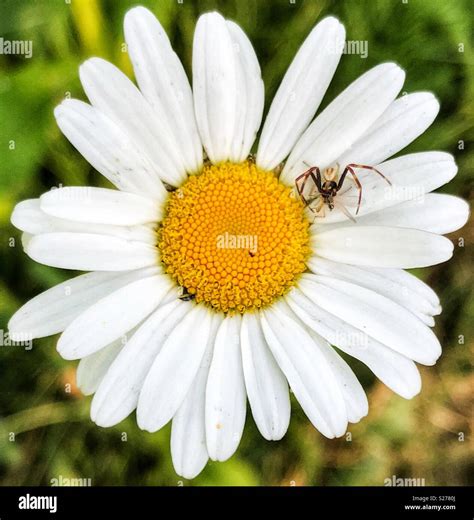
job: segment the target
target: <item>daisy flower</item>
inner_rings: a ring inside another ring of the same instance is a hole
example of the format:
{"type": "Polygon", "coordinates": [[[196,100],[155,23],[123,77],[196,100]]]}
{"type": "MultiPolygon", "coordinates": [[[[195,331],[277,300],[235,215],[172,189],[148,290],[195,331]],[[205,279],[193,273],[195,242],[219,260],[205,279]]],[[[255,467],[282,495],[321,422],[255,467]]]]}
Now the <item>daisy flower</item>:
{"type": "Polygon", "coordinates": [[[468,215],[467,203],[454,196],[430,193],[454,178],[457,168],[452,155],[439,151],[408,154],[387,160],[423,133],[435,119],[440,105],[431,93],[421,92],[400,96],[405,74],[395,63],[383,63],[362,74],[314,118],[340,59],[345,35],[344,26],[331,16],[317,24],[299,49],[274,97],[260,133],[256,155],[250,154],[264,114],[264,87],[259,64],[251,43],[239,26],[214,12],[200,16],[195,29],[192,66],[192,86],[161,25],[150,11],[140,7],[128,11],[123,28],[138,87],[112,64],[94,57],[80,67],[80,79],[90,103],[68,98],[54,110],[59,127],[73,146],[117,188],[63,187],[16,205],[11,222],[23,232],[24,251],[36,262],[59,268],[87,271],[38,295],[18,310],[9,323],[12,338],[27,335],[37,338],[61,333],[56,349],[65,360],[80,360],[76,378],[84,394],[92,394],[91,418],[101,427],[116,425],[135,410],[139,427],[154,433],[172,420],[171,451],[176,473],[188,478],[196,477],[210,459],[223,462],[235,452],[243,433],[248,399],[255,423],[266,440],[282,439],[290,421],[290,389],[313,425],[327,438],[339,437],[369,412],[365,392],[339,350],[363,362],[382,382],[406,399],[420,392],[421,378],[415,363],[433,366],[442,350],[431,328],[441,309],[439,298],[427,285],[403,269],[431,266],[450,259],[454,245],[442,235],[463,227],[468,215]],[[304,189],[310,201],[305,205],[294,183],[310,165],[340,181],[337,166],[370,165],[384,175],[354,166],[363,193],[359,209],[354,205],[360,191],[353,175],[348,175],[333,198],[333,210],[309,176],[304,189]],[[324,215],[313,212],[313,200],[324,210],[324,215]]]}

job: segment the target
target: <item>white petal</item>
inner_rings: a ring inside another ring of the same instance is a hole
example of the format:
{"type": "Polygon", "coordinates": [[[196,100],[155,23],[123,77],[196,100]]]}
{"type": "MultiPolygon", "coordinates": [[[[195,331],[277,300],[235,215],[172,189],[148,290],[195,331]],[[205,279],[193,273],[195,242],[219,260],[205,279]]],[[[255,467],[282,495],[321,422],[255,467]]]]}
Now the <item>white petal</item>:
{"type": "Polygon", "coordinates": [[[15,205],[15,206],[10,219],[12,224],[19,230],[33,234],[44,233],[56,231],[60,229],[55,229],[52,218],[41,211],[39,199],[28,199],[22,201],[15,205]]]}
{"type": "Polygon", "coordinates": [[[358,285],[326,276],[312,275],[303,275],[299,286],[302,292],[316,304],[394,350],[422,364],[433,365],[441,354],[441,347],[438,340],[432,331],[417,319],[412,313],[393,301],[373,291],[358,285]]]}
{"type": "Polygon", "coordinates": [[[425,131],[433,122],[439,112],[439,103],[431,93],[422,92],[405,95],[393,102],[385,112],[354,145],[338,158],[337,162],[343,167],[350,163],[376,165],[403,149],[425,131]]]}
{"type": "Polygon", "coordinates": [[[273,100],[263,127],[259,143],[257,155],[257,163],[259,167],[270,170],[276,167],[289,153],[314,116],[333,76],[339,62],[344,43],[345,35],[344,27],[336,18],[328,17],[317,24],[301,46],[287,71],[273,100]]]}
{"type": "Polygon", "coordinates": [[[116,67],[110,63],[100,58],[90,58],[80,68],[80,76],[83,87],[92,105],[116,123],[130,138],[133,143],[145,152],[159,172],[160,178],[170,184],[176,186],[182,183],[186,178],[185,170],[177,143],[165,118],[157,113],[157,107],[152,108],[134,84],[116,67]]]}
{"type": "Polygon", "coordinates": [[[168,125],[173,134],[179,148],[186,170],[190,172],[196,172],[201,169],[203,157],[202,148],[195,120],[191,88],[183,67],[177,55],[173,50],[166,33],[154,15],[146,8],[140,6],[133,8],[127,12],[124,22],[124,30],[129,54],[137,82],[143,95],[161,117],[165,117],[168,125]]]}
{"type": "Polygon", "coordinates": [[[75,270],[120,271],[135,269],[152,265],[158,264],[158,252],[155,246],[141,242],[132,241],[105,235],[78,233],[57,232],[33,236],[26,246],[25,251],[33,260],[49,266],[75,270]]]}
{"type": "Polygon", "coordinates": [[[173,286],[172,282],[167,275],[157,275],[135,281],[119,289],[99,300],[80,315],[68,326],[58,341],[57,350],[64,359],[79,359],[101,349],[133,328],[145,318],[156,308],[173,286]]]}
{"type": "Polygon", "coordinates": [[[448,234],[461,228],[466,224],[470,212],[468,203],[463,199],[451,195],[430,193],[418,200],[409,201],[375,212],[366,215],[357,219],[357,226],[389,226],[405,228],[411,228],[438,234],[448,234]]]}
{"type": "Polygon", "coordinates": [[[366,270],[376,273],[390,280],[393,284],[401,286],[401,290],[404,291],[409,290],[418,293],[420,297],[429,301],[433,308],[435,314],[440,314],[441,312],[440,300],[434,290],[421,280],[412,274],[400,269],[395,269],[375,268],[366,268],[366,270]]]}
{"type": "Polygon", "coordinates": [[[256,126],[261,118],[263,89],[258,65],[251,44],[241,30],[230,24],[218,13],[212,12],[201,16],[197,23],[194,36],[193,55],[193,81],[194,105],[197,123],[203,144],[209,158],[214,163],[231,159],[236,162],[245,159],[253,141],[252,136],[256,131],[256,126]]]}
{"type": "Polygon", "coordinates": [[[163,345],[161,350],[150,369],[144,383],[139,397],[137,409],[137,423],[141,429],[153,432],[158,430],[170,421],[184,400],[200,366],[207,344],[211,329],[212,315],[203,305],[195,305],[193,309],[188,313],[170,335],[163,345]]]}
{"type": "Polygon", "coordinates": [[[50,216],[40,209],[40,199],[28,199],[17,204],[12,212],[11,219],[12,224],[19,229],[34,235],[47,233],[60,232],[90,233],[102,235],[107,235],[131,241],[138,241],[147,243],[152,245],[156,244],[156,233],[151,225],[130,226],[121,226],[101,224],[95,224],[71,221],[50,216]]]}
{"type": "Polygon", "coordinates": [[[384,63],[373,68],[361,76],[348,87],[320,114],[316,118],[304,133],[296,144],[289,157],[282,172],[281,181],[292,184],[297,176],[308,169],[308,165],[317,165],[321,170],[332,165],[337,158],[345,151],[351,148],[358,138],[378,119],[400,92],[405,78],[405,73],[401,68],[392,63],[384,63]]]}
{"type": "MultiPolygon", "coordinates": [[[[94,393],[103,379],[109,368],[117,356],[124,346],[127,340],[127,336],[123,336],[102,349],[92,354],[81,359],[78,366],[76,374],[76,381],[79,388],[84,395],[90,395],[94,393]]],[[[129,335],[133,334],[130,331],[129,335]]]]}
{"type": "Polygon", "coordinates": [[[453,243],[445,237],[423,231],[412,229],[376,226],[364,226],[342,227],[326,231],[322,225],[313,236],[311,241],[313,249],[318,256],[343,263],[372,267],[407,268],[424,267],[441,263],[451,258],[453,251],[453,243]]]}
{"type": "Polygon", "coordinates": [[[62,132],[91,165],[119,189],[135,193],[141,193],[156,197],[164,197],[166,191],[159,177],[160,170],[156,167],[136,143],[115,123],[95,108],[81,101],[72,99],[63,101],[54,111],[56,121],[62,132]]]}
{"type": "Polygon", "coordinates": [[[111,366],[101,383],[93,399],[91,409],[91,419],[100,426],[107,427],[117,424],[125,418],[136,408],[140,391],[149,370],[165,341],[190,309],[191,305],[178,299],[176,299],[166,304],[162,305],[150,316],[143,323],[132,336],[111,366]]]}
{"type": "Polygon", "coordinates": [[[220,315],[214,314],[212,320],[212,328],[209,335],[207,348],[198,371],[185,399],[178,410],[172,421],[171,440],[171,449],[173,464],[176,472],[185,478],[191,479],[198,475],[207,463],[209,457],[206,444],[205,415],[206,385],[213,352],[215,337],[219,326],[223,319],[220,315]]]}
{"type": "Polygon", "coordinates": [[[205,416],[207,449],[211,460],[224,461],[231,457],[239,445],[244,428],[246,412],[246,395],[240,346],[240,331],[241,319],[239,314],[231,317],[226,317],[221,323],[216,336],[213,355],[206,387],[206,395],[205,416]]]}
{"type": "Polygon", "coordinates": [[[315,256],[307,261],[307,265],[312,272],[319,275],[334,277],[340,279],[353,283],[374,291],[393,300],[418,315],[419,313],[431,316],[440,313],[439,302],[436,296],[434,302],[431,294],[427,296],[419,293],[417,289],[418,285],[413,280],[414,276],[407,273],[403,279],[397,280],[392,279],[386,271],[393,271],[391,270],[376,270],[369,268],[363,268],[332,261],[315,256]]]}
{"type": "Polygon", "coordinates": [[[291,408],[287,382],[266,343],[258,317],[253,313],[245,313],[242,318],[241,337],[242,360],[247,393],[253,416],[256,424],[263,437],[268,440],[280,440],[285,434],[289,426],[291,408]]]}
{"type": "Polygon", "coordinates": [[[156,200],[137,194],[103,188],[91,187],[64,187],[44,193],[40,198],[40,209],[51,216],[74,221],[127,226],[157,222],[162,218],[162,207],[156,200]]]}
{"type": "Polygon", "coordinates": [[[84,274],[59,284],[36,296],[20,308],[11,318],[8,324],[10,335],[26,333],[34,339],[55,334],[64,330],[80,314],[103,297],[120,288],[134,281],[156,274],[157,268],[147,268],[124,273],[110,272],[95,272],[84,274]]]}
{"type": "Polygon", "coordinates": [[[264,85],[261,76],[260,66],[254,50],[250,41],[246,35],[238,25],[231,21],[227,21],[227,26],[232,38],[237,56],[237,66],[239,66],[238,79],[240,86],[238,90],[237,107],[237,122],[234,132],[230,159],[237,163],[245,160],[249,155],[262,120],[264,104],[264,85]]]}
{"type": "Polygon", "coordinates": [[[345,403],[348,421],[352,423],[358,423],[361,418],[366,416],[368,412],[368,401],[365,392],[357,378],[349,366],[322,337],[311,330],[310,334],[314,341],[325,357],[339,385],[345,403]]]}
{"type": "Polygon", "coordinates": [[[261,313],[261,321],[265,338],[275,358],[286,377],[292,390],[305,413],[316,428],[326,437],[333,438],[343,435],[347,427],[347,415],[343,396],[328,364],[324,356],[316,347],[313,340],[307,331],[294,319],[288,315],[290,311],[283,306],[284,302],[280,301],[261,313]]]}
{"type": "Polygon", "coordinates": [[[421,388],[421,379],[415,363],[411,360],[372,338],[359,329],[344,321],[344,317],[338,317],[315,304],[298,290],[296,289],[290,292],[286,298],[292,309],[307,326],[322,336],[330,343],[336,346],[346,353],[365,363],[379,379],[395,392],[408,399],[418,394],[421,388]]]}
{"type": "Polygon", "coordinates": [[[23,249],[26,252],[29,244],[34,235],[30,233],[26,232],[23,232],[21,236],[21,241],[23,249]]]}
{"type": "MultiPolygon", "coordinates": [[[[357,216],[358,219],[367,214],[411,200],[419,201],[428,193],[447,183],[456,175],[457,169],[453,156],[446,152],[424,152],[405,155],[382,163],[376,167],[390,180],[391,186],[385,180],[375,173],[361,169],[355,170],[362,185],[362,200],[359,212],[357,216]]],[[[332,211],[327,213],[320,223],[324,225],[339,221],[348,222],[347,217],[336,208],[332,211]]],[[[344,185],[337,197],[344,203],[347,197],[354,198],[355,188],[353,184],[349,184],[346,193],[344,185]]]]}

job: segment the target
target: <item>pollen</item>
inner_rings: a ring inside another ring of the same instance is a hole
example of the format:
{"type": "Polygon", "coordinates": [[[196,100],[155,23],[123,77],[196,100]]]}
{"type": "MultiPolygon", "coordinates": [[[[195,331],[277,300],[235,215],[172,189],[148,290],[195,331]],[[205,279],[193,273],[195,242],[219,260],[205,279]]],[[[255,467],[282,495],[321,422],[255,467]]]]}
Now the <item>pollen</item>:
{"type": "Polygon", "coordinates": [[[294,196],[292,189],[280,183],[273,172],[261,170],[251,161],[237,164],[227,163],[205,166],[200,174],[192,176],[178,189],[170,194],[165,216],[158,232],[158,244],[165,270],[183,289],[183,294],[192,295],[197,303],[203,302],[218,312],[231,313],[251,311],[267,306],[287,291],[306,268],[305,262],[309,254],[309,221],[305,215],[303,203],[294,196]]]}

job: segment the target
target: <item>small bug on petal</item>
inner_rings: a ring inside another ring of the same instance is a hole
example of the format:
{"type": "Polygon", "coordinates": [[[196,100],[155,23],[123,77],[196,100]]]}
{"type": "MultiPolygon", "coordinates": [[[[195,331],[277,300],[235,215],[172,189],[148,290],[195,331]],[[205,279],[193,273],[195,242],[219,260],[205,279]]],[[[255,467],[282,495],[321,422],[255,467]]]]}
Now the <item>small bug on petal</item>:
{"type": "MultiPolygon", "coordinates": [[[[314,213],[318,216],[324,217],[325,213],[324,209],[326,206],[332,211],[335,206],[335,199],[337,194],[341,189],[348,173],[350,173],[358,189],[358,199],[356,215],[359,213],[362,197],[362,185],[353,169],[366,169],[378,174],[391,186],[390,180],[374,167],[360,164],[350,163],[344,169],[339,177],[339,166],[326,168],[321,175],[320,169],[316,166],[311,167],[296,178],[295,183],[298,194],[305,205],[314,213]],[[304,195],[306,184],[310,178],[314,185],[308,197],[304,195]],[[316,188],[316,194],[314,194],[314,187],[316,188]]],[[[355,220],[341,203],[337,205],[351,220],[355,220]]]]}

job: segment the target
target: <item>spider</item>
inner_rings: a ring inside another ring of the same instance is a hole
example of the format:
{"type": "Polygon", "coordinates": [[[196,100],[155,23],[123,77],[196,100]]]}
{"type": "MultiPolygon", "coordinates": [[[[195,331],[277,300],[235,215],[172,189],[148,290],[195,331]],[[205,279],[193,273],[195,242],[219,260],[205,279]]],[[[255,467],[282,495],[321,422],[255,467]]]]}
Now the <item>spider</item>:
{"type": "MultiPolygon", "coordinates": [[[[391,186],[391,181],[378,170],[372,166],[350,163],[345,168],[339,178],[339,165],[325,169],[322,175],[319,168],[315,166],[311,167],[306,171],[297,177],[295,181],[296,189],[303,203],[314,213],[324,217],[324,207],[326,206],[332,211],[335,206],[335,197],[342,187],[348,173],[351,174],[359,191],[356,215],[358,214],[360,208],[362,196],[362,186],[354,170],[356,168],[371,170],[379,175],[391,186]],[[304,195],[306,183],[310,177],[318,191],[314,195],[314,188],[310,192],[308,197],[304,195]],[[311,207],[311,204],[317,200],[316,206],[311,207]]],[[[343,212],[352,220],[354,219],[342,204],[338,204],[343,212]]]]}

